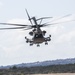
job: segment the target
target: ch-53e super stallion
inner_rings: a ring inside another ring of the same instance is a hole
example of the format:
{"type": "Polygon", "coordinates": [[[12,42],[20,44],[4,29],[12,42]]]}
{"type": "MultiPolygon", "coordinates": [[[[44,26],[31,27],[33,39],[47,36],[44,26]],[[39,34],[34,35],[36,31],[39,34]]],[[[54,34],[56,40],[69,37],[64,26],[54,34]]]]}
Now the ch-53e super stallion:
{"type": "MultiPolygon", "coordinates": [[[[53,17],[42,17],[42,18],[39,18],[38,19],[36,17],[30,17],[28,12],[26,8],[26,13],[27,13],[28,19],[30,21],[30,25],[25,25],[26,24],[0,23],[0,24],[2,24],[2,25],[13,25],[13,26],[17,26],[17,27],[11,27],[11,28],[0,28],[0,30],[7,30],[7,29],[24,29],[24,30],[29,30],[29,29],[32,29],[29,33],[30,36],[32,36],[32,39],[29,39],[28,37],[25,36],[25,39],[26,39],[26,43],[30,43],[30,46],[34,45],[35,44],[37,45],[37,47],[39,47],[41,43],[45,43],[45,45],[48,45],[48,41],[51,41],[51,35],[48,36],[48,37],[45,36],[46,33],[46,30],[42,30],[41,27],[45,27],[50,25],[54,25],[54,24],[42,23],[42,21],[43,19],[48,19],[53,17]]],[[[62,18],[69,16],[69,15],[63,16],[62,18]]],[[[60,17],[59,19],[61,19],[60,17]]],[[[56,23],[55,24],[56,24],[56,23]]]]}

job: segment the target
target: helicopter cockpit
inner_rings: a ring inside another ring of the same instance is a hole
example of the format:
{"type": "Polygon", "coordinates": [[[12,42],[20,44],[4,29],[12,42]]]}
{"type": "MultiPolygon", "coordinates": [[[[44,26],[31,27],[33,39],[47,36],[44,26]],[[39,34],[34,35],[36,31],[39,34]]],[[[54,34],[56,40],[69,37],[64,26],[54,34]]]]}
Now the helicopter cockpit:
{"type": "Polygon", "coordinates": [[[43,35],[41,34],[35,34],[34,38],[43,38],[43,35]]]}

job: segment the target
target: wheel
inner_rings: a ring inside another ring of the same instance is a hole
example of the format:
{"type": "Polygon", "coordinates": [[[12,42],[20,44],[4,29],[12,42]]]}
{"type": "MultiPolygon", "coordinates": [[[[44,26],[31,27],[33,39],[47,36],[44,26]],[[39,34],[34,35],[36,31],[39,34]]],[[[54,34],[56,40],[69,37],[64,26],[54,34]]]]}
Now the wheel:
{"type": "Polygon", "coordinates": [[[45,41],[45,45],[48,45],[47,41],[46,43],[45,41]]]}
{"type": "Polygon", "coordinates": [[[28,43],[28,40],[25,42],[28,43]]]}
{"type": "Polygon", "coordinates": [[[24,38],[27,39],[27,37],[24,38]]]}
{"type": "Polygon", "coordinates": [[[38,45],[37,43],[37,47],[40,47],[39,43],[38,45]]]}
{"type": "Polygon", "coordinates": [[[47,41],[51,41],[51,38],[49,37],[48,36],[47,41]]]}
{"type": "Polygon", "coordinates": [[[51,35],[48,36],[51,37],[51,35]]]}
{"type": "Polygon", "coordinates": [[[26,43],[28,43],[29,42],[27,38],[26,43]]]}
{"type": "Polygon", "coordinates": [[[30,47],[31,46],[34,44],[30,43],[30,47]]]}
{"type": "Polygon", "coordinates": [[[48,40],[49,41],[51,41],[50,37],[48,40]]]}

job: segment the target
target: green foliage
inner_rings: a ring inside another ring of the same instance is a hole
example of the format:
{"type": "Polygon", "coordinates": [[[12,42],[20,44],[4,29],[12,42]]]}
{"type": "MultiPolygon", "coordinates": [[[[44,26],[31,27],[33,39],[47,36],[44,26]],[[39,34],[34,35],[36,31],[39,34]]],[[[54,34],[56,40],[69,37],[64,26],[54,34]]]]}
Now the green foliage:
{"type": "Polygon", "coordinates": [[[13,66],[12,69],[17,69],[17,67],[15,66],[13,66]]]}
{"type": "Polygon", "coordinates": [[[0,72],[0,75],[3,75],[3,72],[0,72]]]}
{"type": "Polygon", "coordinates": [[[19,66],[19,68],[15,66],[11,67],[13,68],[6,69],[2,69],[2,71],[0,68],[0,75],[5,75],[3,74],[8,75],[20,75],[33,74],[41,74],[39,73],[43,74],[54,73],[75,73],[75,64],[67,64],[65,65],[57,65],[45,66],[41,66],[37,67],[39,66],[35,67],[28,67],[30,68],[26,67],[22,67],[20,68],[19,66]]]}

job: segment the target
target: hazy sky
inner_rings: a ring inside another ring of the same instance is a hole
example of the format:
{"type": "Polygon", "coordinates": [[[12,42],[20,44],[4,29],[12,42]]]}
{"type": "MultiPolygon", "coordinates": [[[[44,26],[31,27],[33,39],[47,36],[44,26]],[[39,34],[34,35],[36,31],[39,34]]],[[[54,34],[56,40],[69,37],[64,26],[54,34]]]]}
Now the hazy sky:
{"type": "MultiPolygon", "coordinates": [[[[7,65],[23,63],[35,62],[40,61],[53,60],[57,59],[74,58],[75,56],[75,21],[71,21],[73,22],[61,23],[63,24],[58,24],[44,28],[43,27],[43,31],[45,29],[47,32],[46,36],[49,36],[50,33],[52,35],[51,39],[52,39],[46,47],[44,44],[44,43],[39,46],[41,47],[37,47],[36,45],[34,45],[30,47],[29,44],[26,43],[24,37],[26,36],[31,38],[28,34],[29,31],[21,30],[6,30],[0,31],[0,66],[3,65],[7,65]]],[[[71,15],[60,20],[54,22],[62,22],[71,20],[75,20],[75,0],[0,0],[0,22],[4,22],[17,23],[28,24],[27,17],[25,10],[25,8],[26,8],[31,16],[36,16],[37,18],[45,16],[52,17],[53,17],[53,19],[63,16],[70,14],[72,14],[71,15]]],[[[4,26],[0,25],[0,29],[2,27],[7,27],[9,26],[4,26]]],[[[52,19],[51,19],[47,21],[50,22],[52,19]]]]}

